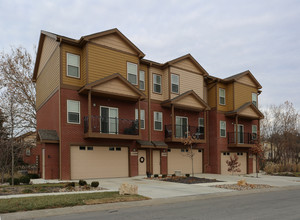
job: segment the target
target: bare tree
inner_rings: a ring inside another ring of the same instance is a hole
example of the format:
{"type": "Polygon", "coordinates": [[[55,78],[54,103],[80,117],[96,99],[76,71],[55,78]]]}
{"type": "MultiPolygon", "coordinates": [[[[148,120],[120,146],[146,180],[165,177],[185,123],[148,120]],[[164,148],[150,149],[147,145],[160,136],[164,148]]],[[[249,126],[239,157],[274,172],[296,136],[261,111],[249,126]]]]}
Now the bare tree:
{"type": "Polygon", "coordinates": [[[264,152],[260,143],[259,142],[255,144],[250,150],[251,153],[256,156],[256,178],[258,178],[259,169],[258,166],[258,161],[263,159],[263,152],[264,152]]]}
{"type": "Polygon", "coordinates": [[[231,155],[230,158],[230,159],[226,161],[226,163],[228,166],[228,171],[232,173],[232,175],[236,172],[241,172],[240,168],[239,168],[241,165],[242,164],[238,162],[238,157],[235,153],[233,158],[231,155]]]}
{"type": "Polygon", "coordinates": [[[189,147],[188,151],[186,155],[187,156],[191,159],[192,167],[192,175],[194,178],[194,159],[195,153],[193,151],[193,145],[196,141],[196,137],[191,135],[190,132],[187,132],[187,134],[186,138],[183,138],[182,142],[184,145],[189,147]]]}

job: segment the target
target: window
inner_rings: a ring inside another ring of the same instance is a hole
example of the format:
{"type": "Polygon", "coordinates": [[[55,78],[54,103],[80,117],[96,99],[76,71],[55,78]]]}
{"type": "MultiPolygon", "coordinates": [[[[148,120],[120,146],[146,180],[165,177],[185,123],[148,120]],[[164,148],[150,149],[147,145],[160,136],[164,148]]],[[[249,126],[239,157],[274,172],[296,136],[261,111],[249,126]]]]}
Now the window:
{"type": "Polygon", "coordinates": [[[171,91],[174,93],[179,93],[179,75],[173,74],[171,74],[171,91]]]}
{"type": "Polygon", "coordinates": [[[223,152],[223,155],[227,156],[225,155],[229,156],[231,154],[228,152],[223,152]]]}
{"type": "Polygon", "coordinates": [[[203,151],[200,149],[198,149],[198,152],[201,153],[203,151]]]}
{"type": "Polygon", "coordinates": [[[116,147],[116,151],[121,151],[121,147],[116,147]]]}
{"type": "Polygon", "coordinates": [[[26,156],[30,156],[31,153],[30,148],[26,148],[26,156]]]}
{"type": "Polygon", "coordinates": [[[161,75],[153,74],[153,91],[156,93],[161,93],[161,75]]]}
{"type": "Polygon", "coordinates": [[[73,77],[76,78],[80,78],[80,56],[75,54],[67,53],[67,76],[73,77]]]}
{"type": "Polygon", "coordinates": [[[197,132],[201,135],[204,135],[204,131],[205,127],[204,122],[204,118],[200,118],[197,120],[199,120],[198,122],[199,126],[199,131],[197,132]]]}
{"type": "Polygon", "coordinates": [[[86,147],[84,146],[79,146],[79,150],[86,150],[86,147]]]}
{"type": "Polygon", "coordinates": [[[118,121],[119,123],[118,114],[118,108],[116,108],[100,106],[100,114],[101,118],[100,127],[100,131],[101,133],[118,134],[118,121]]]}
{"type": "Polygon", "coordinates": [[[114,147],[109,147],[109,151],[114,151],[114,147]]]}
{"type": "Polygon", "coordinates": [[[239,156],[243,156],[243,153],[239,153],[238,151],[237,155],[239,156]]]}
{"type": "Polygon", "coordinates": [[[162,131],[162,121],[163,123],[162,116],[162,112],[154,112],[154,130],[161,131],[162,131]]]}
{"type": "Polygon", "coordinates": [[[188,135],[188,119],[187,117],[177,116],[176,117],[176,130],[175,137],[178,138],[186,138],[188,135]]]}
{"type": "Polygon", "coordinates": [[[226,122],[224,121],[220,121],[220,137],[226,137],[226,122]]]}
{"type": "Polygon", "coordinates": [[[87,149],[88,151],[92,151],[93,150],[93,146],[88,146],[87,149]]]}
{"type": "Polygon", "coordinates": [[[225,105],[225,89],[219,88],[219,104],[221,105],[225,105]]]}
{"type": "Polygon", "coordinates": [[[128,62],[127,63],[127,77],[128,81],[132,84],[137,85],[137,64],[132,63],[128,62]]]}
{"type": "MultiPolygon", "coordinates": [[[[140,121],[141,125],[141,129],[145,129],[145,110],[142,110],[141,108],[140,113],[141,111],[140,121]]],[[[138,109],[135,109],[135,120],[138,121],[138,109]]]]}
{"type": "Polygon", "coordinates": [[[171,149],[168,149],[168,152],[171,152],[171,149]]]}
{"type": "Polygon", "coordinates": [[[76,124],[80,124],[80,102],[78,101],[71,100],[67,100],[67,122],[69,123],[76,124]]]}
{"type": "Polygon", "coordinates": [[[257,94],[256,93],[252,93],[252,100],[253,106],[254,104],[257,108],[257,94]]]}
{"type": "Polygon", "coordinates": [[[252,139],[255,140],[257,139],[257,125],[252,125],[252,139]]]}
{"type": "Polygon", "coordinates": [[[145,90],[145,72],[141,70],[140,69],[139,75],[139,79],[140,85],[139,86],[140,90],[145,90]]]}

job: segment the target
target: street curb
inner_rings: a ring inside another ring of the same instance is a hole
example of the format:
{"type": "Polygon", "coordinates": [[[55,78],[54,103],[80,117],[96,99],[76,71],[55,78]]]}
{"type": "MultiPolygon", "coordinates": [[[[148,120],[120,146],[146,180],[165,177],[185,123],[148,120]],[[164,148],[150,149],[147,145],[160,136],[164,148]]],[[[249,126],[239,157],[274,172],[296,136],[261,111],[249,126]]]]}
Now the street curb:
{"type": "Polygon", "coordinates": [[[264,189],[260,189],[241,191],[235,191],[216,193],[205,194],[189,196],[185,196],[168,198],[164,198],[147,200],[130,202],[108,203],[104,204],[92,205],[88,205],[68,207],[63,208],[49,209],[38,210],[22,212],[11,213],[5,214],[0,215],[0,220],[11,220],[28,219],[32,219],[40,217],[46,217],[62,215],[73,214],[87,212],[103,211],[108,210],[113,210],[127,208],[148,206],[155,205],[165,204],[169,204],[188,201],[208,199],[221,198],[225,197],[246,195],[250,194],[265,193],[280,191],[289,190],[300,189],[300,186],[290,186],[286,187],[276,187],[264,189]]]}

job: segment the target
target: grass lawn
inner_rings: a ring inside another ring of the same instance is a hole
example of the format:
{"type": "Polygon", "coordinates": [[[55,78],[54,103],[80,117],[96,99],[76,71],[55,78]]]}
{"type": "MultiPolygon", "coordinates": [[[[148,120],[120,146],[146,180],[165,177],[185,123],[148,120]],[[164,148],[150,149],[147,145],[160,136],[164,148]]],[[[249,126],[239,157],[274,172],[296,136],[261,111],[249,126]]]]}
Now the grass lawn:
{"type": "Polygon", "coordinates": [[[62,207],[81,205],[87,205],[96,204],[109,203],[129,201],[134,201],[145,200],[149,198],[138,195],[121,195],[117,192],[103,192],[101,193],[75,194],[67,195],[48,196],[34,197],[20,198],[4,199],[0,199],[0,213],[5,213],[21,211],[25,211],[41,209],[57,208],[62,207]]]}

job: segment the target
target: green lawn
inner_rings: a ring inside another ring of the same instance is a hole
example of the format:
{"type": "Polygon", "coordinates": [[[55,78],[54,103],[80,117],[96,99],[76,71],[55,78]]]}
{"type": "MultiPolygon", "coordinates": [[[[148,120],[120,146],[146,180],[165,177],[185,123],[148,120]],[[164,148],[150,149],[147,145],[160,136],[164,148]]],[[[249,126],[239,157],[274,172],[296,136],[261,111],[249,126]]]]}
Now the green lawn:
{"type": "Polygon", "coordinates": [[[96,193],[78,194],[50,196],[20,198],[4,199],[0,199],[0,213],[4,213],[21,211],[25,211],[41,209],[45,209],[63,207],[81,205],[108,203],[128,201],[134,201],[145,200],[149,198],[138,195],[121,195],[117,192],[103,192],[101,193],[96,193]]]}

